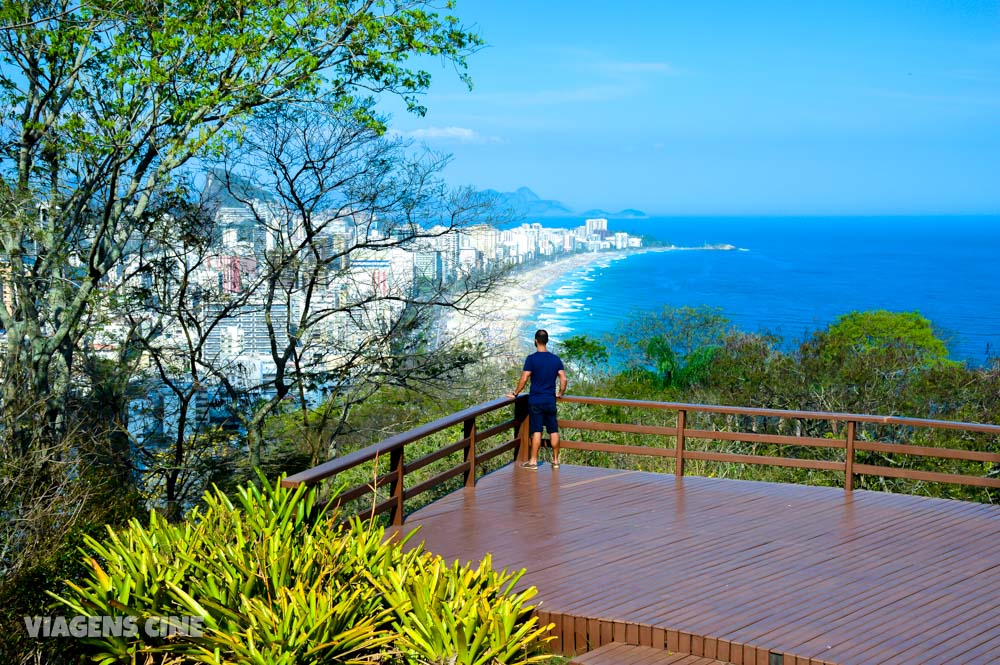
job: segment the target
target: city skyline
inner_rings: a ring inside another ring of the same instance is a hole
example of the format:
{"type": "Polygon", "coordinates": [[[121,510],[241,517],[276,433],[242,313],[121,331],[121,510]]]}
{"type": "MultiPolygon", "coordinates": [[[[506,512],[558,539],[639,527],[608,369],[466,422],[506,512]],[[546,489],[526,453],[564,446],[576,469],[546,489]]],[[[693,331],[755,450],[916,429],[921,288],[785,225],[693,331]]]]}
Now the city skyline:
{"type": "Polygon", "coordinates": [[[384,101],[394,133],[454,156],[446,174],[450,184],[511,192],[526,185],[544,199],[557,199],[575,210],[639,208],[652,215],[858,215],[995,214],[1000,211],[1000,192],[993,177],[1000,167],[1000,8],[994,2],[935,3],[843,3],[831,8],[776,1],[736,7],[714,2],[685,7],[640,0],[611,10],[588,3],[551,2],[540,6],[516,1],[500,6],[478,0],[460,0],[455,14],[481,32],[488,46],[468,60],[474,88],[470,93],[450,70],[425,62],[435,81],[421,102],[429,109],[424,118],[408,114],[396,100],[384,101]]]}
{"type": "MultiPolygon", "coordinates": [[[[275,334],[282,349],[309,307],[306,295],[327,313],[314,317],[314,328],[303,339],[339,340],[337,347],[353,348],[378,320],[393,326],[422,284],[436,290],[446,289],[459,278],[572,253],[641,248],[642,239],[608,226],[608,219],[589,219],[577,228],[548,227],[536,221],[502,229],[483,222],[463,226],[395,229],[392,221],[347,210],[316,211],[314,239],[309,242],[317,247],[320,264],[302,272],[319,271],[313,287],[298,283],[302,276],[286,278],[285,301],[265,308],[260,298],[251,292],[261,289],[259,274],[274,251],[303,243],[304,228],[295,213],[262,198],[266,193],[256,190],[243,202],[228,196],[220,183],[212,180],[206,197],[217,206],[212,216],[216,239],[201,257],[175,256],[167,262],[188,273],[186,280],[205,291],[199,314],[207,331],[204,351],[207,361],[247,373],[253,384],[267,383],[275,372],[271,339],[275,334]],[[273,330],[265,321],[274,306],[281,307],[277,320],[287,322],[289,330],[278,326],[273,330]]],[[[143,271],[133,266],[125,270],[132,288],[144,288],[143,271]]],[[[167,326],[166,345],[183,347],[186,334],[167,326]]],[[[339,362],[328,350],[309,359],[317,366],[339,362]]],[[[118,352],[112,340],[121,334],[118,325],[110,325],[107,353],[118,352]]],[[[129,258],[129,264],[141,260],[138,256],[129,258]]]]}

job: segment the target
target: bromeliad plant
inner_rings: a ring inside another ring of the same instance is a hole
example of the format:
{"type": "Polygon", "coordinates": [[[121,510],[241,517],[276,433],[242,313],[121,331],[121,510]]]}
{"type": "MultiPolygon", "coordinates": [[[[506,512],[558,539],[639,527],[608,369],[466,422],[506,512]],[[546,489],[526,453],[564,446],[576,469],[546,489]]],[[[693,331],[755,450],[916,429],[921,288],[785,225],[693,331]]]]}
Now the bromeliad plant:
{"type": "Polygon", "coordinates": [[[540,626],[527,603],[538,591],[532,586],[516,594],[513,589],[525,571],[513,573],[493,570],[489,554],[475,569],[455,563],[449,568],[441,558],[425,552],[414,552],[376,582],[383,590],[395,613],[394,629],[398,634],[396,645],[406,662],[414,664],[487,665],[494,663],[529,663],[546,661],[552,656],[539,654],[531,648],[546,641],[551,626],[540,626]]]}
{"type": "Polygon", "coordinates": [[[128,662],[135,654],[168,653],[207,663],[358,662],[379,652],[393,637],[382,626],[388,611],[362,570],[364,562],[401,556],[398,546],[384,541],[381,533],[358,524],[338,531],[328,515],[312,521],[316,493],[302,488],[293,491],[265,485],[262,490],[252,486],[238,490],[238,507],[218,490],[205,496],[205,508],[194,512],[186,522],[174,525],[152,512],[148,526],[134,521],[122,533],[109,530],[106,541],[86,540],[91,576],[79,583],[68,582],[71,593],[57,598],[77,614],[91,616],[132,616],[141,627],[147,617],[201,616],[204,635],[155,637],[145,634],[91,638],[97,663],[128,662]]]}
{"type": "Polygon", "coordinates": [[[181,524],[171,524],[153,512],[147,525],[134,521],[122,532],[109,529],[106,540],[86,539],[84,554],[92,572],[86,579],[67,583],[68,591],[55,599],[77,615],[127,617],[140,628],[148,617],[200,616],[202,634],[153,637],[144,632],[88,638],[89,656],[97,663],[166,662],[278,665],[301,663],[535,663],[549,627],[539,627],[527,603],[535,593],[534,587],[515,593],[514,587],[523,573],[494,572],[488,557],[475,569],[457,565],[448,568],[439,558],[402,539],[386,539],[384,529],[358,520],[340,527],[336,511],[317,511],[315,491],[304,488],[289,490],[262,480],[262,487],[240,488],[236,505],[218,490],[205,495],[204,505],[181,524]]]}

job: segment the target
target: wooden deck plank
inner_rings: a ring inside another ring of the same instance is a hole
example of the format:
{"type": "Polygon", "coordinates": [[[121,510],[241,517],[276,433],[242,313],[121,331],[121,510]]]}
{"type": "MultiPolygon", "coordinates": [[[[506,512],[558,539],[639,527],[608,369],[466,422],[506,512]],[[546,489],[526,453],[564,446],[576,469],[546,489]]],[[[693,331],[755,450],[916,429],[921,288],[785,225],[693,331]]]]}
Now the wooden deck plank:
{"type": "Polygon", "coordinates": [[[546,465],[536,472],[505,468],[481,479],[476,488],[457,491],[409,516],[404,529],[419,525],[429,548],[448,559],[477,560],[490,551],[497,567],[529,568],[520,586],[537,585],[539,609],[570,621],[568,640],[599,646],[611,638],[679,648],[735,663],[765,661],[768,650],[786,654],[785,663],[826,661],[840,663],[903,662],[896,654],[933,654],[933,662],[945,661],[960,652],[988,654],[1000,632],[1000,542],[1000,507],[874,492],[689,477],[567,466],[555,471],[546,465]]]}
{"type": "MultiPolygon", "coordinates": [[[[762,639],[766,633],[760,631],[776,625],[779,632],[783,621],[787,620],[789,616],[800,616],[807,612],[811,612],[811,617],[817,625],[827,624],[834,619],[830,617],[842,616],[846,613],[853,613],[867,606],[883,607],[905,599],[909,594],[907,589],[927,576],[927,571],[915,566],[906,573],[899,575],[881,575],[882,585],[871,587],[859,593],[855,590],[870,584],[868,579],[850,583],[838,589],[829,589],[830,593],[835,592],[840,599],[834,602],[820,603],[809,597],[805,603],[790,603],[790,607],[782,607],[779,613],[759,624],[753,625],[758,639],[762,639]],[[884,585],[892,583],[897,590],[887,596],[884,585]]],[[[924,601],[934,601],[939,596],[924,597],[924,601]]],[[[924,592],[933,593],[933,587],[927,587],[924,592]]],[[[885,570],[884,566],[875,570],[885,570]]]]}
{"type": "MultiPolygon", "coordinates": [[[[927,657],[931,650],[927,646],[929,638],[926,631],[911,631],[906,635],[900,637],[889,635],[878,644],[859,645],[852,651],[842,652],[840,658],[865,659],[872,661],[891,663],[920,662],[928,662],[927,657]]],[[[916,622],[932,622],[942,615],[951,618],[954,608],[947,606],[933,606],[911,618],[916,622]]],[[[963,623],[983,618],[978,607],[972,612],[963,614],[960,620],[963,623]]],[[[989,618],[994,623],[1000,618],[1000,614],[994,612],[989,618]]],[[[941,630],[943,625],[939,624],[934,627],[941,630]]],[[[981,630],[988,630],[988,627],[981,630]]]]}
{"type": "MultiPolygon", "coordinates": [[[[883,595],[884,588],[868,588],[867,582],[858,581],[836,589],[827,584],[808,586],[803,598],[797,601],[792,601],[786,606],[780,601],[773,602],[774,613],[753,618],[753,621],[733,632],[724,634],[723,638],[739,638],[769,644],[774,648],[788,648],[800,634],[790,628],[790,623],[808,616],[811,625],[822,626],[826,618],[844,609],[883,595]],[[842,595],[854,592],[857,594],[849,596],[835,603],[819,605],[817,599],[835,592],[842,595]]],[[[915,569],[913,578],[918,579],[927,573],[915,569]]],[[[907,580],[895,579],[904,584],[907,580]]],[[[809,636],[815,636],[810,631],[809,636]]]]}
{"type": "Polygon", "coordinates": [[[570,665],[728,665],[723,661],[647,647],[615,642],[590,652],[575,657],[570,661],[570,665]]]}
{"type": "MultiPolygon", "coordinates": [[[[879,643],[889,634],[894,638],[925,631],[927,626],[911,621],[911,617],[918,614],[925,606],[934,604],[933,587],[924,586],[918,593],[905,589],[888,592],[872,603],[856,608],[834,620],[824,623],[828,632],[800,645],[796,645],[796,649],[808,651],[818,648],[828,651],[830,655],[842,652],[851,652],[852,646],[842,643],[829,649],[825,645],[829,640],[830,631],[851,635],[870,627],[874,624],[880,626],[879,643]],[[880,630],[887,627],[892,630],[880,630]]],[[[996,583],[994,574],[994,580],[982,579],[985,583],[996,583]]],[[[964,591],[971,592],[975,590],[966,587],[964,591]]],[[[865,642],[870,644],[873,638],[868,638],[865,642]]],[[[981,603],[982,598],[976,598],[977,603],[981,603]]]]}
{"type": "Polygon", "coordinates": [[[1000,656],[1000,636],[993,636],[992,639],[976,643],[969,649],[958,654],[956,660],[950,662],[975,663],[997,663],[997,656],[1000,656]]]}
{"type": "Polygon", "coordinates": [[[885,663],[910,663],[925,657],[933,658],[937,651],[938,646],[963,634],[977,634],[982,631],[980,622],[987,622],[986,626],[993,626],[1000,625],[1000,608],[995,608],[986,613],[982,613],[979,607],[974,606],[962,613],[949,615],[946,621],[937,625],[938,631],[925,633],[922,640],[915,641],[910,645],[905,645],[885,659],[885,663]],[[975,621],[974,626],[967,626],[970,619],[975,621]],[[965,629],[965,633],[956,633],[955,629],[965,629]]]}
{"type": "MultiPolygon", "coordinates": [[[[744,607],[744,611],[746,611],[747,605],[745,604],[742,606],[744,607]]],[[[766,599],[763,602],[767,603],[767,599],[766,599]]],[[[773,603],[769,603],[772,605],[773,607],[773,603]]]]}

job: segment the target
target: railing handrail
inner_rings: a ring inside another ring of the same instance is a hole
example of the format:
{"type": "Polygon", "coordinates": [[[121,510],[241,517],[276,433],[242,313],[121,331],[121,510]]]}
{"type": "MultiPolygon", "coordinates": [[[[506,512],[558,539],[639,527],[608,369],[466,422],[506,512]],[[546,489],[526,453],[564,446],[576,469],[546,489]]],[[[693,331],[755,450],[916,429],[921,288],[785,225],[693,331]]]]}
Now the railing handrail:
{"type": "Polygon", "coordinates": [[[302,484],[313,484],[348,469],[381,456],[388,455],[408,444],[452,426],[464,423],[468,418],[474,418],[515,402],[515,399],[504,397],[479,404],[389,437],[381,441],[301,472],[285,477],[281,482],[282,486],[293,487],[302,484]]]}
{"type": "Polygon", "coordinates": [[[751,407],[743,407],[719,405],[710,405],[691,403],[661,402],[567,395],[561,399],[565,402],[612,406],[632,407],[673,411],[682,410],[690,412],[714,413],[722,415],[740,415],[837,421],[842,422],[854,421],[875,424],[885,424],[971,431],[982,433],[1000,434],[1000,425],[894,416],[888,416],[839,412],[804,411],[751,407]]]}
{"type": "MultiPolygon", "coordinates": [[[[676,438],[675,448],[653,447],[562,439],[563,448],[675,458],[675,475],[684,476],[686,460],[793,467],[844,473],[844,490],[853,491],[855,476],[875,476],[996,488],[1000,489],[1000,478],[957,473],[871,465],[856,461],[856,451],[885,452],[1000,465],[1000,453],[858,439],[859,424],[890,425],[982,433],[1000,436],[1000,425],[893,416],[665,402],[582,396],[563,396],[562,402],[676,412],[675,427],[564,419],[569,429],[657,435],[676,438]],[[694,428],[687,418],[692,413],[845,422],[844,436],[831,439],[808,436],[694,428]],[[844,461],[686,449],[688,439],[728,440],[844,450],[844,461]]],[[[389,472],[338,495],[341,502],[359,498],[388,482],[392,498],[372,506],[371,514],[389,511],[393,524],[402,524],[405,501],[463,473],[466,487],[474,486],[479,465],[511,450],[515,460],[526,460],[529,441],[527,422],[527,394],[514,399],[505,397],[487,401],[392,436],[374,444],[282,479],[281,484],[287,487],[314,483],[385,455],[389,461],[389,472]],[[405,458],[405,446],[456,425],[463,425],[462,437],[408,464],[405,458]],[[403,484],[408,473],[463,449],[465,461],[408,489],[403,484]],[[476,418],[514,404],[514,418],[479,432],[476,418]],[[481,441],[495,437],[510,427],[514,436],[488,451],[477,449],[481,441]]]]}

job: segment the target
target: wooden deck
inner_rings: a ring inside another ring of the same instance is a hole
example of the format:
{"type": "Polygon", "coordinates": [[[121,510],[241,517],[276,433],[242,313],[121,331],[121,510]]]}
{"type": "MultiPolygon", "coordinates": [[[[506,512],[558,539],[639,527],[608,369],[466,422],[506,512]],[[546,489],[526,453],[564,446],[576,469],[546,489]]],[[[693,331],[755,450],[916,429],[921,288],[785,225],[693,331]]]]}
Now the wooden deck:
{"type": "Polygon", "coordinates": [[[612,642],[572,659],[568,665],[728,665],[722,661],[649,647],[629,645],[623,642],[612,642]]]}
{"type": "Polygon", "coordinates": [[[545,462],[537,472],[506,467],[411,514],[401,529],[421,528],[418,538],[447,559],[476,560],[492,552],[495,567],[528,568],[522,583],[536,585],[541,619],[558,623],[555,650],[571,656],[613,642],[625,642],[738,664],[1000,663],[1000,507],[988,505],[873,492],[668,475],[572,466],[554,470],[545,462]]]}

